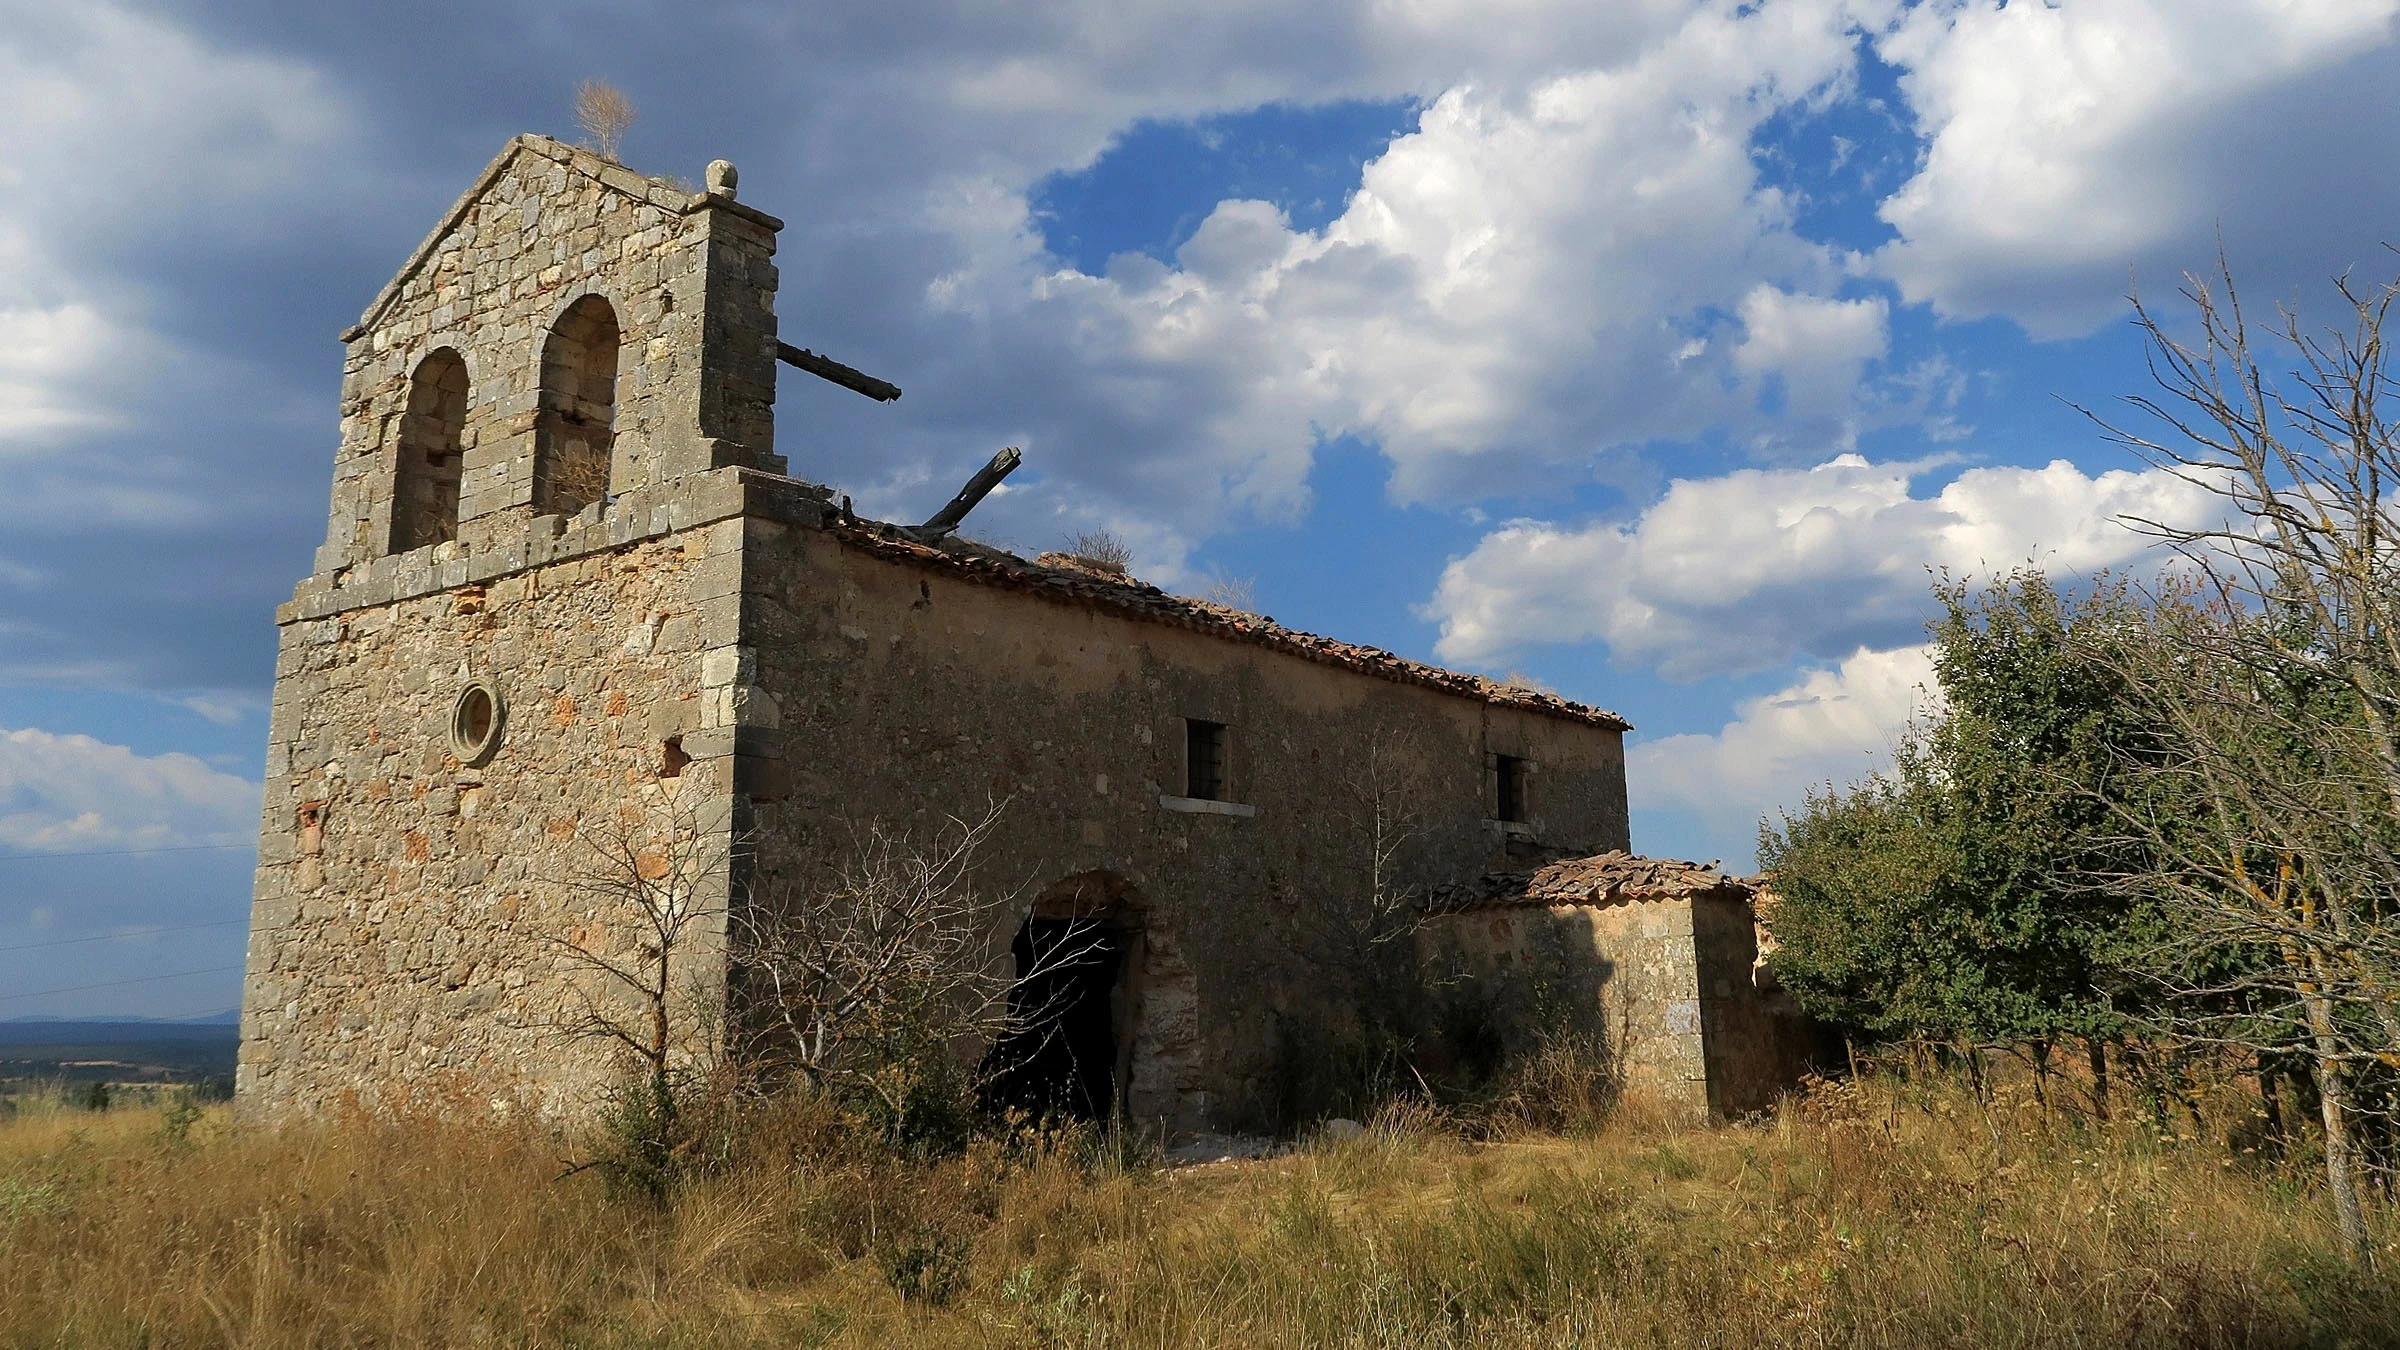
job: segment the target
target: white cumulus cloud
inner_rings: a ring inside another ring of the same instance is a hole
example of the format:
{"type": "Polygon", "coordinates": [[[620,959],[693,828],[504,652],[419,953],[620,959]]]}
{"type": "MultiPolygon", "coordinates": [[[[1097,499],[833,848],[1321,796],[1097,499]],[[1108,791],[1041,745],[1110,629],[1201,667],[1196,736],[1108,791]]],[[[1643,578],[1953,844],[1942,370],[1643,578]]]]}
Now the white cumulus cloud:
{"type": "Polygon", "coordinates": [[[1925,141],[1918,172],[1880,208],[1899,236],[1877,259],[1910,302],[1929,302],[1944,316],[2010,315],[2040,337],[2084,333],[2119,311],[2132,267],[2150,288],[2169,289],[2184,271],[2208,267],[2221,230],[2234,266],[2262,289],[2318,282],[2352,262],[2382,264],[2373,247],[2400,212],[2400,143],[2382,132],[2400,113],[2400,86],[2389,77],[2399,0],[2082,0],[2064,4],[1999,4],[1992,0],[1935,0],[1909,10],[1879,44],[1882,56],[1902,69],[1901,87],[1925,141]]]}
{"type": "Polygon", "coordinates": [[[255,834],[261,785],[213,768],[190,754],[146,755],[84,735],[24,728],[0,731],[0,846],[12,851],[42,853],[240,843],[255,834]]]}
{"type": "MultiPolygon", "coordinates": [[[[1169,262],[1128,254],[1089,275],[1048,255],[1013,189],[949,196],[938,217],[963,256],[925,288],[931,350],[964,350],[978,365],[927,371],[925,385],[979,405],[982,425],[1008,427],[1042,471],[1073,480],[1087,509],[1149,519],[1188,538],[1245,515],[1288,520],[1306,505],[1308,468],[1321,439],[1354,434],[1380,447],[1403,499],[1537,489],[1619,447],[1711,434],[1838,445],[1907,396],[1861,391],[1888,352],[1888,302],[1848,295],[1859,261],[1798,231],[1791,199],[1760,179],[1751,139],[1778,112],[1826,95],[1853,77],[1863,30],[1881,22],[1886,5],[1845,0],[1774,0],[1761,4],[1703,3],[1571,71],[1447,83],[1405,133],[1368,162],[1342,213],[1319,230],[1298,229],[1271,203],[1219,202],[1169,262]]],[[[1058,495],[1032,489],[994,518],[1056,506],[1058,495]]],[[[877,471],[897,479],[910,458],[882,440],[877,471]]]]}
{"type": "Polygon", "coordinates": [[[1744,297],[1739,310],[1744,334],[1732,354],[1733,367],[1747,377],[1780,379],[1785,408],[1794,416],[1818,419],[1839,418],[1849,410],[1865,365],[1884,356],[1889,346],[1888,303],[1881,297],[1847,300],[1792,294],[1763,283],[1744,297]]]}
{"type": "Polygon", "coordinates": [[[2120,519],[2129,516],[2190,525],[2205,519],[2214,499],[2163,471],[2110,470],[2091,476],[2062,459],[2038,468],[1970,468],[1928,496],[1911,489],[1933,466],[1923,463],[1877,464],[1848,453],[1811,469],[1756,469],[1673,483],[1662,499],[1630,523],[1510,522],[1447,567],[1424,612],[1443,625],[1436,651],[1446,660],[1489,667],[1535,645],[1601,640],[1622,662],[1650,666],[1673,679],[1764,670],[1804,656],[1830,660],[1863,644],[1887,647],[1912,636],[1928,610],[1928,568],[1986,572],[2030,560],[2067,575],[2131,563],[2144,555],[2148,543],[2120,519]]]}
{"type": "Polygon", "coordinates": [[[1667,736],[1630,746],[1627,757],[1628,794],[1635,810],[1674,810],[1694,816],[1725,859],[1746,867],[1759,821],[1800,802],[1810,788],[1827,783],[1846,785],[1886,767],[1908,724],[1939,706],[1929,644],[1879,651],[1861,648],[1831,667],[1805,671],[1794,683],[1771,694],[1744,701],[1718,733],[1667,736]]]}

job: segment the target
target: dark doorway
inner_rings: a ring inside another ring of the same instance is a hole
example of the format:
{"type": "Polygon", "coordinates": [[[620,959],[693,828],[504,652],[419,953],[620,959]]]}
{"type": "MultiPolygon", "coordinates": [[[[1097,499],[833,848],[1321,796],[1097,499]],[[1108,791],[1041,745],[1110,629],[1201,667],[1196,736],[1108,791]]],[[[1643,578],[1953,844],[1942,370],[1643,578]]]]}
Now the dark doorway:
{"type": "Polygon", "coordinates": [[[1009,995],[1010,1026],[988,1053],[983,1097],[987,1109],[1018,1111],[1031,1118],[1103,1121],[1115,1113],[1117,1049],[1112,1002],[1126,949],[1125,932],[1090,919],[1029,917],[1011,945],[1017,979],[1009,995]]]}

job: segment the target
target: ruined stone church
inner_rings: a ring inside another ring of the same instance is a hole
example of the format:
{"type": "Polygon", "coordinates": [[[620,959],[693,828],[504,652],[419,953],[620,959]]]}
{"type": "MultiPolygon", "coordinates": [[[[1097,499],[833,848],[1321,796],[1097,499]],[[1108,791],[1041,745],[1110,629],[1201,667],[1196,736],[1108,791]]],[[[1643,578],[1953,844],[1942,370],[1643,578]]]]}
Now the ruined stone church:
{"type": "MultiPolygon", "coordinates": [[[[1764,1105],[1788,1072],[1792,1026],[1755,979],[1751,890],[1713,871],[1630,858],[1622,719],[1561,698],[1310,635],[1053,555],[1032,561],[937,530],[864,521],[808,474],[804,438],[777,451],[778,364],[881,398],[899,390],[778,340],[776,218],[743,201],[722,160],[696,192],[543,137],[519,136],[491,163],[345,334],[340,431],[326,541],[278,619],[280,635],[236,1090],[248,1118],[267,1119],[420,1093],[572,1111],[619,1072],[607,1046],[560,1032],[590,972],[560,958],[562,940],[603,951],[635,944],[630,917],[585,886],[588,822],[679,810],[727,860],[706,881],[714,927],[679,956],[692,997],[725,1013],[733,915],[823,873],[862,826],[917,831],[1003,805],[973,879],[1007,900],[987,948],[1003,964],[1042,915],[1074,914],[1110,935],[1100,974],[1069,993],[1102,1044],[1083,1055],[1086,1104],[1149,1129],[1189,1133],[1274,1119],[1300,1029],[1345,1026],[1343,955],[1297,937],[1312,904],[1358,891],[1374,847],[1352,827],[1363,776],[1409,826],[1396,882],[1438,911],[1410,940],[1462,980],[1583,1003],[1620,1051],[1629,1085],[1681,1113],[1727,1115],[1764,1105]]],[[[814,399],[852,396],[810,377],[783,389],[786,433],[814,399]]]]}

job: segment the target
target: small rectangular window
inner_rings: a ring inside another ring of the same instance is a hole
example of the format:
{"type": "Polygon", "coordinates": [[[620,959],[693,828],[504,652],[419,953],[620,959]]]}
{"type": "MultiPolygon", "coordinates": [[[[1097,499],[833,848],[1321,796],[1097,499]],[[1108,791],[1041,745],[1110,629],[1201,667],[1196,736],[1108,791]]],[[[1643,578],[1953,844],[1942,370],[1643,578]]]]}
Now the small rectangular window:
{"type": "Polygon", "coordinates": [[[1505,822],[1525,822],[1528,818],[1528,761],[1519,757],[1497,755],[1496,760],[1496,786],[1495,819],[1505,822]]]}
{"type": "Polygon", "coordinates": [[[1223,724],[1187,718],[1186,797],[1204,800],[1224,800],[1226,781],[1226,728],[1223,724]]]}

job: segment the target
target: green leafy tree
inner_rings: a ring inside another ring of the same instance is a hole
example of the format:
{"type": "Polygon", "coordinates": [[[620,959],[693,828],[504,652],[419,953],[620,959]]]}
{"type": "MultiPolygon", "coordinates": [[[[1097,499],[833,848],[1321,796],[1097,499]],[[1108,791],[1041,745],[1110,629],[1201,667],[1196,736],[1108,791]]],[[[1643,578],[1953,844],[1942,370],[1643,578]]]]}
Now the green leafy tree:
{"type": "Polygon", "coordinates": [[[1850,789],[1813,792],[1798,812],[1762,832],[1761,859],[1776,878],[1777,974],[1814,1014],[1874,1038],[1920,1038],[1960,1044],[2032,1046],[2040,1058],[2063,1039],[2104,1040],[2120,1033],[2137,988],[2114,974],[2149,924],[2138,904],[2109,880],[2127,870],[2123,832],[2112,828],[2106,798],[2146,742],[2111,651],[2141,620],[2122,588],[2105,582],[2079,601],[2062,594],[2041,571],[2028,566],[1981,586],[1946,579],[1935,588],[1945,612],[1931,627],[1941,708],[1899,747],[1892,770],[1850,789]]]}
{"type": "Polygon", "coordinates": [[[1780,828],[1762,830],[1760,854],[1778,896],[1771,927],[1778,946],[1771,963],[1779,979],[1813,1016],[1873,1040],[1924,1036],[1947,1041],[1972,1036],[1955,972],[1959,929],[1944,912],[1946,877],[1956,871],[1940,818],[1942,806],[1917,766],[1912,745],[1892,772],[1847,788],[1813,790],[1796,814],[1787,813],[1780,828]]]}

